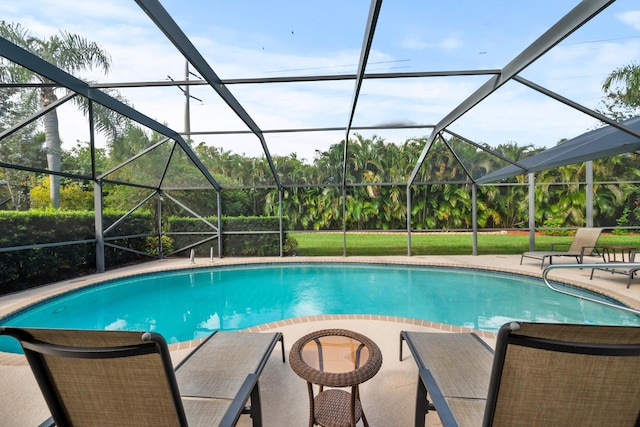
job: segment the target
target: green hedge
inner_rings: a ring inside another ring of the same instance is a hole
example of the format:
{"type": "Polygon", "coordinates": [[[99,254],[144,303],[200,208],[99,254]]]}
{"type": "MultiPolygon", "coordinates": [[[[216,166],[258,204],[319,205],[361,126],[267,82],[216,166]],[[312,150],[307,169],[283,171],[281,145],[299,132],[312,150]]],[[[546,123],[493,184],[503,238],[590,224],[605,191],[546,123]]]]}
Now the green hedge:
{"type": "MultiPolygon", "coordinates": [[[[238,234],[224,235],[228,232],[250,232],[279,231],[279,217],[222,217],[222,224],[223,235],[222,242],[223,256],[280,256],[280,237],[278,233],[268,234],[238,234]]],[[[170,233],[193,232],[214,232],[211,228],[197,218],[170,217],[168,229],[170,233]]],[[[190,235],[170,234],[173,241],[173,247],[177,249],[185,247],[202,240],[206,235],[190,235]]],[[[218,243],[216,239],[194,247],[197,256],[209,256],[212,246],[214,251],[214,256],[218,257],[218,243]]],[[[209,217],[205,219],[217,227],[217,217],[209,217]]],[[[283,218],[283,229],[288,229],[288,218],[283,218]]],[[[188,256],[190,251],[182,251],[181,255],[188,256]]]]}
{"type": "MultiPolygon", "coordinates": [[[[8,252],[0,252],[0,294],[7,293],[78,276],[95,270],[95,243],[89,243],[21,250],[8,252]]],[[[0,247],[5,248],[41,244],[95,239],[93,211],[0,211],[0,247]]],[[[135,214],[124,219],[109,235],[130,235],[148,233],[153,222],[152,214],[135,214]]],[[[131,252],[105,247],[105,263],[107,267],[131,263],[143,257],[131,252]]],[[[145,250],[147,244],[144,238],[114,240],[112,243],[141,251],[145,250]]],[[[104,216],[105,228],[117,220],[125,213],[107,212],[104,216]]]]}
{"type": "MultiPolygon", "coordinates": [[[[61,246],[0,252],[0,294],[7,293],[61,280],[72,278],[95,271],[95,242],[61,246]]],[[[0,211],[0,247],[4,248],[63,242],[71,242],[94,239],[94,213],[89,211],[0,211]]],[[[227,235],[223,236],[223,254],[227,256],[278,256],[280,245],[279,233],[267,234],[247,234],[227,235]]],[[[156,248],[149,245],[157,242],[155,238],[138,237],[110,241],[108,236],[125,236],[151,233],[154,222],[153,214],[135,213],[120,222],[105,238],[106,242],[152,254],[156,248]]],[[[278,231],[279,227],[279,217],[229,217],[222,220],[224,232],[278,231]]],[[[144,255],[105,246],[105,264],[107,268],[148,259],[144,255]]],[[[195,232],[212,231],[198,219],[172,217],[168,221],[168,230],[174,232],[195,232]]],[[[181,248],[201,240],[206,236],[200,234],[188,235],[170,235],[171,242],[164,237],[165,247],[181,248]]],[[[210,248],[214,246],[214,256],[218,256],[217,240],[197,246],[196,253],[200,256],[209,256],[210,248]]],[[[104,212],[104,227],[107,228],[121,218],[124,212],[104,212]]],[[[296,248],[295,239],[289,238],[285,246],[289,249],[296,248]]],[[[217,224],[217,218],[207,218],[212,224],[217,224]]],[[[182,251],[180,255],[188,256],[190,251],[182,251]]],[[[289,220],[284,219],[285,230],[289,220]]]]}

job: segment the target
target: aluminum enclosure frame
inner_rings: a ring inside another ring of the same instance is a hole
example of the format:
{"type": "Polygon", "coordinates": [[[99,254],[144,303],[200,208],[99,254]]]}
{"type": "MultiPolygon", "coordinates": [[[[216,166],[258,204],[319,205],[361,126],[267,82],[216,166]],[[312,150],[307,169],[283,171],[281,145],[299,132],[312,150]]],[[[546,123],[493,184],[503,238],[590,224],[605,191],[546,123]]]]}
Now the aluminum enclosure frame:
{"type": "MultiPolygon", "coordinates": [[[[450,131],[448,127],[511,79],[632,135],[640,137],[640,132],[625,127],[575,102],[562,97],[517,75],[591,19],[615,2],[615,0],[584,0],[501,69],[479,70],[430,71],[406,73],[366,73],[366,68],[383,0],[371,0],[369,13],[363,39],[357,73],[326,76],[286,77],[254,79],[221,79],[158,0],[135,0],[139,6],[193,67],[203,76],[203,80],[190,80],[167,82],[129,82],[110,84],[91,84],[84,82],[0,37],[0,55],[41,75],[73,91],[54,105],[42,110],[13,127],[0,133],[0,140],[75,96],[79,94],[172,139],[185,153],[217,192],[219,214],[222,188],[216,181],[178,132],[167,127],[102,92],[100,88],[123,87],[146,87],[176,85],[209,85],[246,125],[249,130],[227,131],[190,131],[188,135],[252,133],[259,139],[279,193],[279,202],[282,207],[282,189],[292,186],[282,184],[269,150],[265,135],[271,133],[322,131],[345,131],[345,137],[341,187],[343,198],[343,252],[346,257],[346,188],[357,184],[346,182],[349,137],[353,130],[370,129],[430,128],[431,133],[407,182],[407,217],[408,255],[411,255],[411,187],[419,184],[414,181],[435,139],[440,137],[459,161],[457,154],[447,143],[443,135],[447,133],[488,152],[486,148],[450,131]],[[435,124],[404,126],[357,127],[352,126],[362,84],[365,79],[411,78],[452,76],[491,75],[489,79],[472,94],[435,124]],[[305,129],[261,129],[226,86],[234,84],[274,83],[337,80],[354,80],[354,88],[346,126],[305,129]]],[[[475,179],[465,170],[473,191],[474,221],[474,254],[477,254],[476,189],[482,179],[475,179]]],[[[82,178],[94,180],[98,192],[106,176],[95,176],[91,176],[82,178]]],[[[73,174],[33,169],[33,171],[81,178],[73,174]]],[[[32,169],[0,162],[0,167],[28,170],[32,169]]],[[[524,171],[528,170],[517,163],[496,154],[492,153],[524,171]]],[[[282,252],[282,209],[280,209],[281,256],[282,252]]],[[[102,219],[96,219],[96,229],[101,229],[102,219]]],[[[93,129],[91,125],[91,148],[94,149],[93,129]]],[[[158,192],[163,190],[160,184],[151,188],[158,192]]],[[[100,203],[100,195],[96,195],[96,208],[100,203]]],[[[97,241],[104,241],[104,236],[96,236],[97,241]]]]}

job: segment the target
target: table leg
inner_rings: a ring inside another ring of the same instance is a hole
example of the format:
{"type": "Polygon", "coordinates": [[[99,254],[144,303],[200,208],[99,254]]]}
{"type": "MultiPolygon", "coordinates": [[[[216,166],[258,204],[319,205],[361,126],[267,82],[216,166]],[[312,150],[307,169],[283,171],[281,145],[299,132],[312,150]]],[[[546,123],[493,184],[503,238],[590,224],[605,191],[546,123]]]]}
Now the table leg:
{"type": "Polygon", "coordinates": [[[308,391],[310,403],[310,412],[309,423],[309,427],[313,427],[315,423],[315,413],[314,396],[313,387],[312,383],[308,382],[307,383],[308,391]]]}

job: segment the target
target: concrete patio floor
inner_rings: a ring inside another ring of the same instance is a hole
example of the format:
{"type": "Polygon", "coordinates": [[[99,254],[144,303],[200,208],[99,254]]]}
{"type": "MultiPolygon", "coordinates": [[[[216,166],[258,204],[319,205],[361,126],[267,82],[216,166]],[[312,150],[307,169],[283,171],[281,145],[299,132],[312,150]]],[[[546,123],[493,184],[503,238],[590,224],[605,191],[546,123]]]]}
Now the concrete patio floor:
{"type": "MultiPolygon", "coordinates": [[[[308,399],[305,381],[294,374],[288,363],[288,352],[292,344],[300,337],[312,331],[327,328],[341,328],[354,330],[367,336],[377,343],[383,354],[382,368],[375,377],[361,386],[361,398],[365,413],[371,426],[412,426],[417,376],[417,369],[409,351],[405,349],[403,362],[398,359],[400,330],[458,332],[464,329],[454,326],[416,321],[408,319],[373,316],[311,316],[306,318],[283,321],[257,327],[251,330],[278,330],[284,334],[287,363],[281,363],[279,348],[274,351],[260,379],[264,422],[265,427],[276,426],[299,426],[308,424],[308,399]]],[[[0,353],[0,424],[5,427],[32,426],[37,425],[48,417],[48,410],[24,357],[0,353]]],[[[342,257],[248,258],[233,258],[215,259],[212,265],[227,265],[252,263],[313,262],[339,262],[407,264],[476,267],[541,276],[540,262],[525,259],[525,265],[519,265],[520,255],[492,255],[485,256],[342,257]]],[[[188,259],[167,259],[119,269],[99,274],[62,282],[0,298],[0,317],[35,300],[97,281],[146,272],[180,268],[205,267],[212,264],[209,259],[196,259],[195,265],[190,265],[188,259]]],[[[625,276],[596,270],[593,280],[588,279],[591,270],[575,269],[551,271],[550,277],[598,291],[640,310],[640,280],[635,279],[627,290],[625,276]]],[[[173,345],[172,356],[175,363],[182,359],[191,349],[173,345]]],[[[428,425],[439,425],[437,414],[431,412],[427,418],[428,425]]],[[[495,343],[492,333],[480,333],[491,346],[495,343]]],[[[251,426],[249,417],[242,416],[239,426],[251,426]]]]}

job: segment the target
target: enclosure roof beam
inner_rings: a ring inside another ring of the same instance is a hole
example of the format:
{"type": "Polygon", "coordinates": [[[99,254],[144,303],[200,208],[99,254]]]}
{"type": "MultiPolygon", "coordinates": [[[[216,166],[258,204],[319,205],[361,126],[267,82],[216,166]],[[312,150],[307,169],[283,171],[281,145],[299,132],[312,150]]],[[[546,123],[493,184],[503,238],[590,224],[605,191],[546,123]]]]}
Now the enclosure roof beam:
{"type": "Polygon", "coordinates": [[[149,17],[164,34],[167,38],[200,74],[204,79],[218,94],[237,115],[256,135],[260,135],[261,131],[258,126],[244,109],[239,102],[221,81],[215,72],[177,24],[162,5],[156,0],[136,0],[136,2],[149,17]]]}
{"type": "Polygon", "coordinates": [[[53,102],[16,124],[2,132],[0,132],[0,140],[4,139],[22,128],[32,122],[36,120],[50,111],[65,103],[76,96],[76,93],[71,92],[53,102]]]}
{"type": "Polygon", "coordinates": [[[0,51],[4,57],[38,74],[94,101],[101,105],[127,117],[138,123],[175,140],[182,148],[190,159],[215,189],[219,191],[221,187],[219,185],[190,147],[178,133],[145,115],[126,104],[97,89],[90,88],[88,84],[72,75],[5,39],[0,36],[0,51]]]}
{"type": "MultiPolygon", "coordinates": [[[[271,77],[245,78],[219,79],[223,85],[246,84],[279,83],[295,83],[304,82],[335,81],[356,80],[357,74],[333,74],[331,75],[293,76],[271,77]]],[[[476,70],[427,71],[417,72],[372,73],[365,73],[363,79],[385,79],[408,78],[443,77],[475,76],[494,75],[498,74],[502,71],[498,69],[480,69],[476,70]]],[[[210,85],[206,80],[177,80],[129,82],[97,83],[92,83],[90,87],[99,88],[151,87],[160,86],[195,86],[210,85]]],[[[4,84],[0,83],[0,87],[11,86],[21,87],[21,84],[4,84]]],[[[34,83],[33,86],[38,87],[46,85],[51,86],[56,86],[49,84],[34,83]]]]}
{"type": "MultiPolygon", "coordinates": [[[[430,124],[418,124],[414,125],[410,124],[389,124],[387,125],[363,126],[352,126],[350,130],[378,130],[401,129],[431,129],[436,125],[430,124]]],[[[345,127],[340,126],[336,127],[303,128],[275,129],[264,129],[263,134],[274,133],[293,133],[316,132],[327,132],[344,131],[345,127]]],[[[230,135],[245,134],[252,133],[248,130],[234,130],[218,131],[213,130],[209,131],[193,131],[189,133],[192,135],[230,135]]]]}
{"type": "Polygon", "coordinates": [[[515,76],[514,80],[554,99],[562,103],[580,111],[613,127],[638,138],[640,138],[640,132],[622,124],[604,115],[590,109],[576,102],[562,96],[541,86],[519,76],[515,76]]]}
{"type": "Polygon", "coordinates": [[[495,151],[491,150],[488,146],[484,146],[475,142],[452,131],[448,129],[443,131],[477,148],[498,158],[506,162],[519,167],[524,170],[527,169],[523,166],[520,166],[517,161],[510,159],[495,151]]]}
{"type": "Polygon", "coordinates": [[[584,0],[568,13],[504,67],[499,75],[493,77],[483,85],[439,122],[435,129],[439,131],[448,126],[469,110],[498,89],[512,78],[555,46],[615,1],[616,0],[584,0]]]}
{"type": "MultiPolygon", "coordinates": [[[[500,74],[491,78],[448,114],[436,125],[429,139],[431,143],[435,135],[446,128],[479,103],[497,90],[520,72],[547,52],[615,1],[616,0],[583,0],[556,23],[506,65],[502,69],[500,74]]],[[[413,182],[432,144],[428,142],[423,149],[409,180],[409,184],[413,182]]]]}
{"type": "Polygon", "coordinates": [[[88,181],[92,179],[88,176],[71,173],[69,173],[62,171],[54,171],[47,169],[43,168],[26,166],[10,163],[0,162],[0,168],[14,169],[33,173],[38,173],[58,176],[72,179],[88,181]]]}
{"type": "Polygon", "coordinates": [[[447,147],[450,152],[454,157],[463,170],[468,179],[473,183],[475,183],[475,181],[472,174],[467,167],[460,157],[457,153],[449,143],[443,136],[441,131],[438,135],[443,144],[447,147]]]}
{"type": "Polygon", "coordinates": [[[169,137],[165,137],[159,141],[143,150],[137,154],[126,160],[120,164],[108,170],[96,178],[100,179],[106,178],[113,173],[141,157],[152,151],[166,142],[171,139],[169,137]]]}
{"type": "Polygon", "coordinates": [[[382,0],[371,0],[370,8],[358,65],[354,89],[346,132],[344,145],[343,172],[342,180],[344,185],[346,183],[347,161],[349,135],[353,121],[358,100],[371,47],[377,22],[382,4],[382,0]]]}
{"type": "Polygon", "coordinates": [[[277,172],[262,132],[258,126],[238,101],[226,87],[209,64],[200,53],[166,10],[157,0],[136,0],[136,2],[142,9],[188,61],[227,104],[233,111],[248,127],[259,139],[277,185],[281,186],[277,172]]]}

